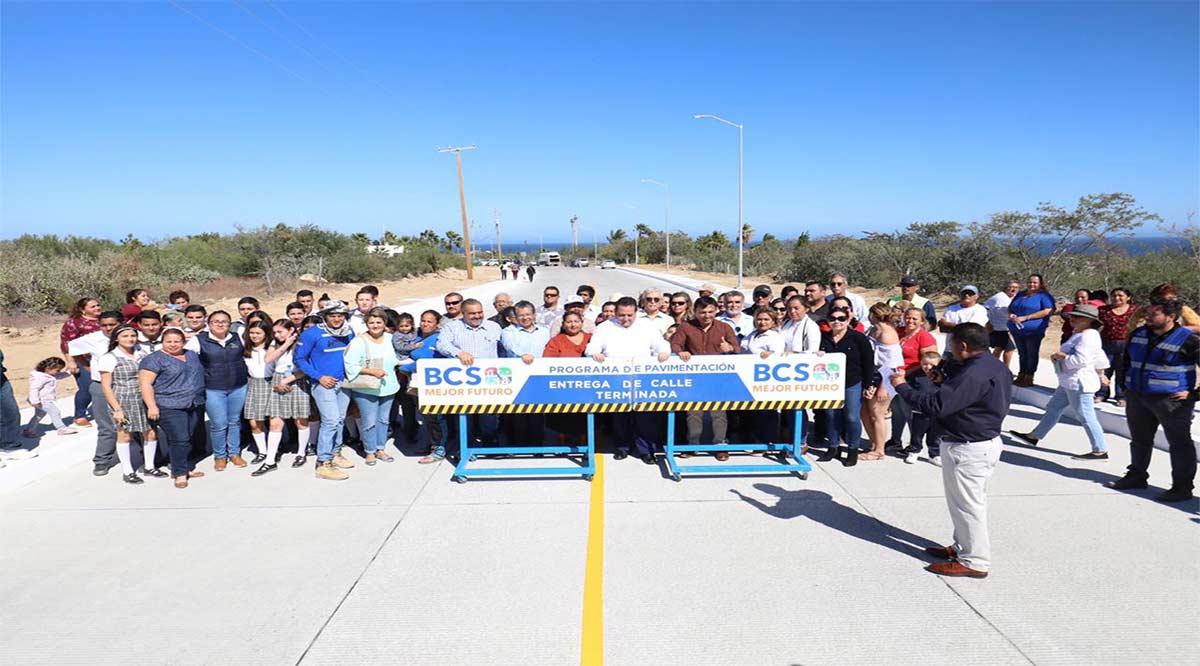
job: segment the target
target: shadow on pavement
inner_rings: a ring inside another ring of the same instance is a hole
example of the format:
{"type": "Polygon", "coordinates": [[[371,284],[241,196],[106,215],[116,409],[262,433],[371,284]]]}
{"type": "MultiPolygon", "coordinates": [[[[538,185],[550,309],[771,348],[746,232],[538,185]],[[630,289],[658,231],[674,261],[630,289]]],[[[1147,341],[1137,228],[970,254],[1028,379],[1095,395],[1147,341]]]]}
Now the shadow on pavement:
{"type": "MultiPolygon", "coordinates": [[[[1006,463],[1052,473],[1069,478],[1095,482],[1101,486],[1122,477],[1096,469],[1071,467],[1016,451],[1007,447],[1002,453],[1001,460],[1006,463]]],[[[1156,494],[1162,491],[1152,486],[1145,490],[1137,491],[1110,491],[1112,492],[1136,497],[1153,502],[1157,505],[1182,511],[1186,513],[1195,513],[1200,505],[1200,500],[1174,503],[1165,503],[1155,502],[1151,493],[1156,494]]]]}
{"type": "Polygon", "coordinates": [[[773,506],[733,489],[729,491],[748,504],[771,516],[786,520],[803,517],[830,528],[867,542],[883,546],[907,556],[926,562],[931,560],[922,550],[927,547],[940,545],[930,540],[884,522],[879,519],[838,503],[828,493],[814,490],[788,490],[766,483],[756,483],[753,488],[778,498],[773,506]]]}

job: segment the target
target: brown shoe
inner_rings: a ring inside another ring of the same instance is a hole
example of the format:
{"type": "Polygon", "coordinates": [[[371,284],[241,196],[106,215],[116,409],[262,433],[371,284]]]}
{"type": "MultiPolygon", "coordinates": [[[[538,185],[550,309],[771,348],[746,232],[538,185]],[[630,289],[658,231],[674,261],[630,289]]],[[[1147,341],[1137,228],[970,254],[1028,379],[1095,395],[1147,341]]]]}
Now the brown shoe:
{"type": "Polygon", "coordinates": [[[344,480],[350,477],[348,474],[335,466],[331,460],[318,465],[316,471],[317,478],[329,480],[344,480]]]}
{"type": "Polygon", "coordinates": [[[218,458],[214,460],[214,469],[219,472],[225,470],[227,466],[228,461],[223,458],[218,458]]]}
{"type": "Polygon", "coordinates": [[[335,454],[332,460],[332,464],[339,468],[344,469],[354,468],[355,464],[343,456],[340,451],[335,454]]]}
{"type": "Polygon", "coordinates": [[[951,561],[957,559],[957,552],[950,546],[932,546],[924,548],[924,552],[931,556],[951,561]]]}
{"type": "Polygon", "coordinates": [[[724,451],[719,451],[715,453],[715,459],[718,461],[725,461],[729,460],[729,453],[724,451]]]}
{"type": "Polygon", "coordinates": [[[238,467],[246,467],[247,463],[239,454],[235,454],[229,459],[233,464],[238,467]]]}
{"type": "Polygon", "coordinates": [[[78,418],[74,420],[74,425],[78,427],[92,427],[93,425],[88,419],[84,418],[78,418]]]}
{"type": "Polygon", "coordinates": [[[955,560],[955,561],[936,563],[931,564],[925,567],[926,570],[939,575],[953,577],[987,578],[989,572],[974,570],[969,568],[955,560]]]}

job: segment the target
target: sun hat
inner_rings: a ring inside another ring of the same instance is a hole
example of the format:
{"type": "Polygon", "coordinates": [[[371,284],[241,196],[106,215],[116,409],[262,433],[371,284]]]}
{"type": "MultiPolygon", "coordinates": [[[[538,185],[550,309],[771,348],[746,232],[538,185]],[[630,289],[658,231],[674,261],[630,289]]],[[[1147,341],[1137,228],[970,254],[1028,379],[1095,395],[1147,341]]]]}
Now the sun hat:
{"type": "Polygon", "coordinates": [[[1069,317],[1080,317],[1090,319],[1096,321],[1100,321],[1097,307],[1090,304],[1076,304],[1070,312],[1066,313],[1069,317]]]}

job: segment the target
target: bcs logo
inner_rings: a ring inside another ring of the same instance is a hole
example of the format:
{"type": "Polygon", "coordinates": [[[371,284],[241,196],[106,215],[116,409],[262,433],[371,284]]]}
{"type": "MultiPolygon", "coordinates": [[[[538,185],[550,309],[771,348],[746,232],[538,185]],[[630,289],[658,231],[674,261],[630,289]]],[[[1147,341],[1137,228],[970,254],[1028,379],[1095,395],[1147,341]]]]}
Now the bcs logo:
{"type": "Polygon", "coordinates": [[[508,368],[469,366],[470,367],[453,366],[447,368],[429,367],[425,368],[424,377],[424,383],[428,386],[444,385],[453,386],[503,385],[512,383],[512,371],[508,368]]]}
{"type": "Polygon", "coordinates": [[[753,382],[766,382],[770,381],[785,382],[825,381],[835,381],[840,377],[841,371],[840,365],[836,363],[819,363],[810,367],[808,363],[797,363],[793,365],[783,364],[774,365],[758,364],[754,365],[753,382]]]}

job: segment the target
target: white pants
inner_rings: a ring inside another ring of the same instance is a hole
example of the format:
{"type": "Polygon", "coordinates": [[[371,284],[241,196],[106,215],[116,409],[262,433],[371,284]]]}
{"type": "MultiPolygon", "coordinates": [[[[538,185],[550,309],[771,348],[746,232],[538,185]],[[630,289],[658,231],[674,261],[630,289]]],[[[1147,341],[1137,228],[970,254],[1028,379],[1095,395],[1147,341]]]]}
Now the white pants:
{"type": "Polygon", "coordinates": [[[987,483],[1001,455],[1001,441],[998,437],[987,441],[963,443],[942,440],[941,451],[943,480],[948,508],[953,525],[953,548],[957,552],[959,561],[968,568],[985,572],[990,570],[990,542],[987,523],[987,502],[986,489],[987,483]]]}

